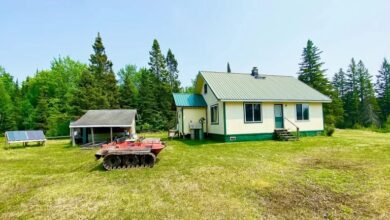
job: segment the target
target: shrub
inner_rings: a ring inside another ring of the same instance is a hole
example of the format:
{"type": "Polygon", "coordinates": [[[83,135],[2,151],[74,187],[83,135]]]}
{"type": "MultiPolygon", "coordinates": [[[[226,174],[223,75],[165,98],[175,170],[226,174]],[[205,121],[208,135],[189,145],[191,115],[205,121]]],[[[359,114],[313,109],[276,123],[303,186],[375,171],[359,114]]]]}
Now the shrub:
{"type": "Polygon", "coordinates": [[[335,131],[335,130],[334,126],[329,126],[325,127],[325,134],[328,136],[332,136],[335,131]]]}

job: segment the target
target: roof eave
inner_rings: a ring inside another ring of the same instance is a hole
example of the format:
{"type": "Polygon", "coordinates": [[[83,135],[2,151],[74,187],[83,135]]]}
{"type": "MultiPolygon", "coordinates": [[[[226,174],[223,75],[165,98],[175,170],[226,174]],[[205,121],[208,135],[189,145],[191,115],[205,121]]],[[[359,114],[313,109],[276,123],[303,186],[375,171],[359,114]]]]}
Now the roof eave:
{"type": "Polygon", "coordinates": [[[329,100],[292,100],[276,99],[270,100],[272,99],[221,99],[222,102],[287,102],[291,103],[302,102],[326,103],[330,103],[333,101],[329,100]]]}

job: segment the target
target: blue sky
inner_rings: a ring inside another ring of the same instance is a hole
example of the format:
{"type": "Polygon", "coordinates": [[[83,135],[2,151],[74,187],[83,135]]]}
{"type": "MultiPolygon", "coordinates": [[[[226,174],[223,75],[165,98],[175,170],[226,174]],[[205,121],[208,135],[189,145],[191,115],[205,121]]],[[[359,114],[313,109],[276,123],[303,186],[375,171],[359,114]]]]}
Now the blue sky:
{"type": "Polygon", "coordinates": [[[158,39],[164,53],[171,47],[179,62],[180,78],[184,85],[189,85],[199,70],[225,71],[228,60],[233,72],[249,72],[253,66],[258,66],[261,73],[288,75],[296,75],[302,50],[309,38],[323,51],[322,57],[329,78],[340,68],[347,68],[351,58],[362,59],[372,74],[376,75],[384,56],[390,59],[390,1],[383,0],[359,1],[345,0],[341,1],[331,0],[258,1],[254,0],[242,1],[215,1],[211,0],[183,1],[72,1],[68,0],[26,1],[14,1],[2,0],[0,4],[0,65],[21,81],[27,76],[34,74],[36,70],[49,68],[51,60],[55,57],[68,55],[74,59],[87,63],[92,50],[92,45],[97,32],[101,33],[109,58],[113,61],[115,72],[127,64],[135,64],[140,67],[147,65],[149,52],[154,38],[158,39]]]}

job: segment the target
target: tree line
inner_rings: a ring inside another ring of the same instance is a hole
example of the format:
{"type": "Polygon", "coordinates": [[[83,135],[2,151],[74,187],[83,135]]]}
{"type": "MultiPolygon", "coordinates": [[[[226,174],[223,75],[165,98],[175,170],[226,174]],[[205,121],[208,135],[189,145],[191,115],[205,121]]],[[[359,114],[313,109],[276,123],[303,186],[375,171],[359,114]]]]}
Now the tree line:
{"type": "MultiPolygon", "coordinates": [[[[9,130],[18,130],[41,129],[49,136],[69,135],[69,123],[77,119],[89,109],[137,109],[139,114],[137,121],[138,129],[145,130],[163,130],[175,127],[175,110],[172,92],[194,92],[194,79],[191,87],[182,88],[178,76],[178,63],[172,51],[168,50],[165,57],[162,52],[158,41],[154,39],[149,55],[148,67],[138,68],[134,65],[127,65],[114,74],[113,65],[106,53],[101,36],[98,34],[92,47],[93,51],[87,64],[76,61],[68,57],[58,57],[53,60],[49,69],[37,71],[33,77],[28,77],[21,84],[0,66],[0,133],[9,130]]],[[[340,69],[331,80],[326,77],[326,70],[320,56],[322,52],[309,40],[302,53],[302,61],[299,65],[298,79],[332,99],[331,103],[324,104],[325,127],[353,128],[368,127],[390,127],[390,64],[385,58],[374,82],[362,60],[357,62],[353,58],[347,70],[340,69]]],[[[231,72],[229,62],[226,71],[231,72]]]]}
{"type": "Polygon", "coordinates": [[[347,70],[345,72],[342,68],[334,75],[331,81],[325,75],[326,69],[323,68],[324,62],[322,62],[320,56],[322,52],[319,48],[315,46],[311,40],[308,40],[307,44],[303,50],[302,55],[302,61],[299,65],[298,79],[328,96],[332,99],[332,103],[324,104],[325,125],[329,127],[348,128],[359,128],[363,127],[384,128],[390,128],[390,65],[388,61],[384,59],[376,77],[376,82],[373,82],[372,76],[361,60],[357,62],[352,58],[347,70]]]}
{"type": "Polygon", "coordinates": [[[48,136],[69,135],[69,123],[77,119],[89,109],[137,109],[140,117],[136,120],[141,130],[159,130],[171,128],[175,123],[175,113],[172,92],[179,92],[181,88],[178,78],[178,63],[172,51],[169,49],[165,57],[156,38],[153,42],[148,68],[138,68],[134,65],[126,65],[115,74],[113,70],[113,64],[108,57],[99,32],[92,47],[94,52],[90,55],[89,64],[85,64],[67,57],[55,58],[51,63],[50,69],[37,71],[33,77],[28,77],[20,85],[4,68],[0,67],[0,131],[15,130],[43,129],[48,136]]]}

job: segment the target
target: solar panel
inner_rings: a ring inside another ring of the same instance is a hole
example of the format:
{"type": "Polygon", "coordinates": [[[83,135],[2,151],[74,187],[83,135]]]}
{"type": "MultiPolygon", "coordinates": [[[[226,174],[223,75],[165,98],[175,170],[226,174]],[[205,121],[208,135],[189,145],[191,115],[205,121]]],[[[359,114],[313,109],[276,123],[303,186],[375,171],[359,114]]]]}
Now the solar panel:
{"type": "Polygon", "coordinates": [[[44,134],[42,130],[33,130],[29,131],[7,131],[6,133],[7,139],[9,142],[24,141],[33,141],[42,140],[42,141],[46,139],[44,134]]]}

